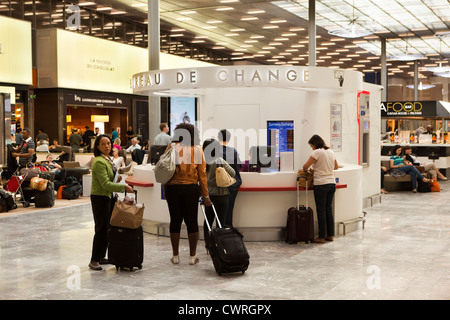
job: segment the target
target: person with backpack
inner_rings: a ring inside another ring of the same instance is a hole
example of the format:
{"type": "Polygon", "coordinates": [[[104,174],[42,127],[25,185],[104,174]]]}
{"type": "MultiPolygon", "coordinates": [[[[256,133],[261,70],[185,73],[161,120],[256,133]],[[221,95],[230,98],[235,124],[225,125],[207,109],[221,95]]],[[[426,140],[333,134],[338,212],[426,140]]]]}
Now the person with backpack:
{"type": "Polygon", "coordinates": [[[125,191],[129,193],[134,193],[133,188],[125,184],[114,183],[116,171],[111,159],[112,153],[112,145],[110,137],[103,134],[98,136],[95,141],[93,150],[95,158],[92,165],[91,204],[95,225],[95,234],[93,240],[92,255],[89,267],[94,270],[102,270],[100,264],[107,264],[108,260],[105,258],[108,244],[107,234],[109,223],[114,205],[115,198],[112,195],[113,191],[121,193],[125,191]]]}

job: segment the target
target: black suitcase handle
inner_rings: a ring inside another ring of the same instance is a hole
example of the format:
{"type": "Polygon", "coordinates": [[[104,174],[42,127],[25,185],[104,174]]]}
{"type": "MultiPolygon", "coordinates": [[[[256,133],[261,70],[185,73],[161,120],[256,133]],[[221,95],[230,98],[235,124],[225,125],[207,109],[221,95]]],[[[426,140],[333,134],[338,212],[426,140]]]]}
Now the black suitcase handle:
{"type": "MultiPolygon", "coordinates": [[[[205,206],[202,198],[200,201],[199,199],[200,206],[201,206],[205,221],[207,225],[210,232],[212,231],[212,229],[207,218],[205,210],[205,206]]],[[[215,215],[216,221],[217,225],[218,223],[219,228],[222,228],[222,226],[218,217],[217,213],[213,204],[211,204],[212,207],[215,215]]]]}

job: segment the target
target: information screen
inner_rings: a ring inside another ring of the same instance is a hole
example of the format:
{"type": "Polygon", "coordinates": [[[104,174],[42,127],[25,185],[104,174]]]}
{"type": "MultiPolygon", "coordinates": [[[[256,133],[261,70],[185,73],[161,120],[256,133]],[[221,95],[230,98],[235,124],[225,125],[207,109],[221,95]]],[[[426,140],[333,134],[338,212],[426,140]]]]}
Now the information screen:
{"type": "Polygon", "coordinates": [[[267,121],[267,128],[268,146],[276,146],[276,157],[279,158],[281,152],[294,152],[294,121],[267,121]]]}
{"type": "Polygon", "coordinates": [[[176,126],[180,123],[189,123],[195,126],[196,116],[196,97],[170,97],[169,102],[170,122],[169,126],[170,130],[170,134],[172,134],[176,126]]]}

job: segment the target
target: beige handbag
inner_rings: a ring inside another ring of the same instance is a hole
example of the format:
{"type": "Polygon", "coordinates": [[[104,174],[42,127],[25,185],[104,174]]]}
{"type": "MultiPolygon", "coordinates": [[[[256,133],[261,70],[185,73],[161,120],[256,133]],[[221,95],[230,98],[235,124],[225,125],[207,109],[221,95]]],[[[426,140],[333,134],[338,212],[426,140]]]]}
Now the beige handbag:
{"type": "Polygon", "coordinates": [[[30,181],[30,186],[31,188],[39,191],[43,191],[47,189],[48,180],[38,177],[32,177],[30,181]]]}
{"type": "Polygon", "coordinates": [[[215,172],[216,184],[219,187],[227,187],[232,185],[237,181],[232,177],[230,176],[226,170],[222,167],[217,167],[215,172]]]}
{"type": "Polygon", "coordinates": [[[308,178],[306,179],[302,178],[298,180],[298,183],[300,187],[305,187],[307,186],[308,188],[312,186],[314,182],[313,180],[314,172],[312,169],[310,169],[306,172],[301,169],[298,171],[297,177],[304,176],[302,177],[306,176],[308,178]]]}
{"type": "Polygon", "coordinates": [[[142,223],[144,210],[144,205],[134,203],[134,201],[130,201],[127,196],[123,201],[119,200],[116,201],[113,210],[111,217],[110,224],[112,226],[127,228],[132,229],[136,229],[140,227],[142,223]]]}

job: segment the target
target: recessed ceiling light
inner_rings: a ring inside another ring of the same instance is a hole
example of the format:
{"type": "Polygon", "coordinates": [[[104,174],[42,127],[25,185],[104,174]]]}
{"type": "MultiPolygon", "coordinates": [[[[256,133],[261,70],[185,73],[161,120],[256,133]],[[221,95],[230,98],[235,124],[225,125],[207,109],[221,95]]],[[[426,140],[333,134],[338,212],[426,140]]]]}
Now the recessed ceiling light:
{"type": "Polygon", "coordinates": [[[421,54],[405,53],[403,54],[401,54],[392,56],[388,56],[388,59],[400,61],[412,61],[424,58],[425,56],[421,54]]]}
{"type": "Polygon", "coordinates": [[[265,11],[263,10],[250,10],[246,13],[249,14],[256,14],[265,13],[265,11]]]}
{"type": "Polygon", "coordinates": [[[272,29],[279,28],[279,26],[273,25],[266,25],[262,27],[264,28],[262,29],[272,29]]]}
{"type": "MultiPolygon", "coordinates": [[[[420,82],[417,88],[419,90],[425,90],[430,89],[434,87],[435,87],[435,85],[427,84],[422,84],[422,82],[420,82]]],[[[414,89],[414,85],[408,85],[405,87],[412,89],[414,89]]]]}
{"type": "Polygon", "coordinates": [[[234,8],[232,7],[222,7],[220,8],[215,9],[218,11],[225,11],[234,10],[234,8]]]}

